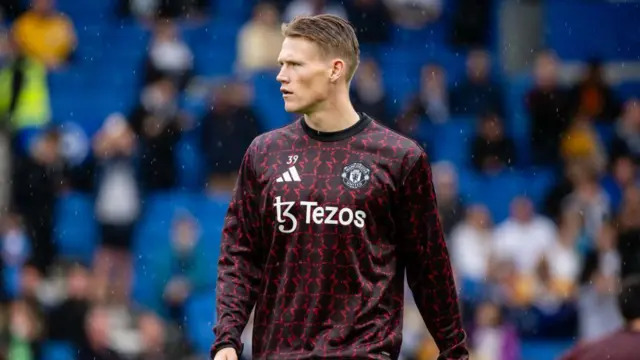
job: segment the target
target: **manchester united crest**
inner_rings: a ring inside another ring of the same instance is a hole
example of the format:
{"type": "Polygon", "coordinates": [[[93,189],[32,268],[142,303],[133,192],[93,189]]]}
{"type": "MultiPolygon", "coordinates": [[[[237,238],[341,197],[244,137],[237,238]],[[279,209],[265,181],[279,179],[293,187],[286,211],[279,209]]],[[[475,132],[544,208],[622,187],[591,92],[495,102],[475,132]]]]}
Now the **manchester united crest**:
{"type": "Polygon", "coordinates": [[[341,176],[344,185],[351,189],[359,189],[365,186],[369,182],[371,170],[362,163],[356,162],[357,163],[352,163],[343,168],[341,176]]]}

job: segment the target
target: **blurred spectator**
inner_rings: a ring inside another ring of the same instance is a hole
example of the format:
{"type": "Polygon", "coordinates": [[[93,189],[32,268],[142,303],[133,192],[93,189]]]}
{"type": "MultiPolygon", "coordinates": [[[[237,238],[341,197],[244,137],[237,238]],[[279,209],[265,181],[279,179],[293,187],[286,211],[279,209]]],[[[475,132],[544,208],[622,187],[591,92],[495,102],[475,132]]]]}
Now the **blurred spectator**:
{"type": "Polygon", "coordinates": [[[592,123],[591,119],[580,115],[575,117],[562,137],[560,145],[560,152],[565,163],[570,162],[584,160],[592,162],[597,169],[604,169],[606,162],[606,155],[604,147],[600,141],[598,134],[592,123]]]}
{"type": "Polygon", "coordinates": [[[95,306],[89,310],[86,318],[85,329],[87,336],[87,342],[86,346],[78,350],[77,357],[78,360],[121,360],[125,358],[111,348],[110,330],[111,326],[109,314],[105,308],[99,306],[95,306]]]}
{"type": "Polygon", "coordinates": [[[611,146],[610,157],[612,161],[621,156],[631,156],[637,164],[640,164],[640,101],[636,98],[632,98],[625,103],[622,115],[616,124],[615,133],[611,146]]]}
{"type": "Polygon", "coordinates": [[[501,119],[496,114],[486,114],[480,119],[478,133],[472,140],[471,153],[471,161],[477,171],[488,173],[495,173],[500,171],[505,168],[513,166],[516,161],[516,151],[515,144],[512,139],[505,136],[501,119]]]}
{"type": "Polygon", "coordinates": [[[512,308],[512,314],[518,325],[519,331],[523,337],[550,338],[564,338],[573,335],[576,327],[576,311],[573,303],[574,287],[574,278],[577,272],[579,261],[573,246],[571,237],[557,237],[548,242],[545,248],[534,249],[530,248],[523,249],[523,254],[532,249],[529,261],[533,267],[532,271],[522,271],[522,262],[514,268],[515,272],[507,284],[509,288],[508,300],[512,308]]]}
{"type": "Polygon", "coordinates": [[[520,349],[518,335],[515,328],[509,324],[504,318],[500,308],[495,303],[487,302],[480,305],[476,313],[475,324],[470,333],[471,342],[471,346],[474,352],[473,358],[479,360],[520,360],[520,349]]]}
{"type": "Polygon", "coordinates": [[[9,330],[8,359],[14,359],[18,360],[27,359],[38,359],[41,353],[41,340],[44,335],[43,320],[33,308],[29,302],[19,300],[12,303],[9,310],[9,330]]]}
{"type": "Polygon", "coordinates": [[[144,190],[153,192],[173,189],[177,183],[177,173],[174,149],[180,139],[182,131],[186,126],[186,121],[178,106],[177,90],[171,80],[163,78],[145,87],[141,94],[140,103],[129,117],[130,125],[138,138],[141,158],[140,163],[141,180],[144,190]]]}
{"type": "Polygon", "coordinates": [[[18,298],[29,302],[31,306],[38,306],[38,311],[41,310],[40,305],[42,299],[44,279],[43,275],[40,270],[31,263],[26,263],[23,267],[20,276],[20,281],[18,293],[19,293],[18,298]]]}
{"type": "Polygon", "coordinates": [[[555,184],[550,188],[544,197],[544,214],[559,223],[561,218],[563,199],[573,191],[578,183],[582,182],[584,178],[592,176],[598,176],[599,172],[595,167],[590,160],[581,160],[565,164],[563,177],[555,184]]]}
{"type": "MultiPolygon", "coordinates": [[[[28,130],[40,128],[51,120],[51,110],[49,100],[49,91],[47,81],[47,72],[40,62],[26,55],[19,49],[12,36],[0,30],[0,118],[4,126],[8,126],[14,137],[22,137],[28,130]]],[[[21,142],[14,138],[15,143],[21,142]]]]}
{"type": "Polygon", "coordinates": [[[621,257],[621,276],[625,277],[636,274],[640,274],[640,189],[637,185],[626,189],[622,203],[619,211],[618,226],[618,238],[617,240],[618,250],[621,257]]]}
{"type": "Polygon", "coordinates": [[[586,171],[579,174],[575,179],[573,190],[562,201],[561,205],[562,211],[573,211],[582,214],[584,225],[583,229],[587,238],[592,239],[596,237],[599,233],[604,222],[611,218],[611,208],[609,198],[600,183],[600,178],[599,173],[592,171],[586,171]]]}
{"type": "Polygon", "coordinates": [[[616,251],[615,236],[615,228],[608,223],[600,229],[595,239],[595,248],[586,253],[580,281],[581,286],[578,299],[579,327],[579,335],[581,340],[592,340],[617,329],[622,325],[622,319],[617,308],[616,297],[618,290],[621,263],[620,256],[616,251]]]}
{"type": "Polygon", "coordinates": [[[626,190],[639,184],[638,167],[630,157],[626,157],[617,157],[610,165],[610,173],[603,178],[602,185],[607,194],[610,201],[612,211],[616,212],[619,208],[622,201],[622,197],[626,190]]]}
{"type": "Polygon", "coordinates": [[[554,246],[558,238],[557,230],[553,223],[546,218],[535,213],[531,200],[525,197],[517,197],[512,201],[510,217],[496,227],[494,246],[496,261],[512,263],[515,267],[515,273],[523,279],[522,284],[526,284],[525,279],[535,276],[540,262],[548,251],[554,246]]]}
{"type": "Polygon", "coordinates": [[[535,85],[526,96],[526,102],[531,122],[531,143],[535,161],[537,165],[548,165],[557,163],[560,139],[567,128],[569,122],[567,117],[568,107],[568,92],[558,84],[558,60],[555,54],[549,51],[544,51],[537,55],[534,66],[535,85]]]}
{"type": "Polygon", "coordinates": [[[166,323],[154,313],[144,313],[138,319],[138,328],[142,346],[142,350],[135,359],[138,360],[155,360],[190,359],[191,352],[189,348],[184,346],[175,346],[171,340],[172,333],[166,323]]]}
{"type": "Polygon", "coordinates": [[[422,142],[427,139],[418,138],[421,136],[420,129],[425,119],[424,111],[418,101],[411,101],[406,103],[400,112],[393,121],[392,128],[404,135],[414,139],[419,142],[422,142]]]}
{"type": "Polygon", "coordinates": [[[32,0],[31,9],[26,12],[17,19],[13,26],[13,32],[17,43],[20,48],[26,55],[44,63],[48,68],[53,69],[59,68],[65,64],[75,49],[77,40],[73,23],[67,16],[61,13],[56,10],[54,0],[32,0]]]}
{"type": "Polygon", "coordinates": [[[570,101],[571,115],[581,115],[599,121],[612,121],[619,115],[620,109],[620,105],[613,91],[606,82],[603,65],[598,59],[591,59],[588,64],[582,80],[571,89],[570,96],[570,101]]]}
{"type": "Polygon", "coordinates": [[[373,59],[364,59],[359,66],[354,78],[352,86],[352,100],[354,108],[359,112],[363,112],[380,122],[392,128],[394,124],[388,123],[390,117],[387,105],[387,98],[384,86],[382,75],[378,65],[373,59]]]}
{"type": "Polygon", "coordinates": [[[616,298],[617,306],[624,319],[623,324],[616,331],[597,340],[586,342],[581,342],[564,355],[560,360],[597,360],[606,358],[611,359],[631,360],[637,358],[637,345],[640,338],[640,309],[638,305],[640,302],[640,279],[635,275],[624,280],[620,286],[621,290],[616,298]]]}
{"type": "Polygon", "coordinates": [[[412,137],[423,117],[433,123],[441,123],[446,122],[449,118],[450,113],[449,108],[449,95],[448,91],[445,71],[440,65],[434,64],[427,64],[422,67],[421,72],[419,92],[412,97],[405,106],[404,110],[396,122],[396,125],[401,132],[406,135],[412,137]]]}
{"type": "Polygon", "coordinates": [[[0,215],[6,211],[9,204],[11,187],[12,159],[19,151],[23,151],[32,136],[33,130],[47,124],[50,120],[51,113],[45,68],[40,63],[21,54],[12,37],[0,28],[0,215]]]}
{"type": "Polygon", "coordinates": [[[78,349],[87,348],[87,338],[85,334],[85,325],[91,305],[90,289],[91,281],[89,270],[81,264],[72,264],[68,271],[66,278],[66,298],[52,309],[49,316],[49,325],[48,334],[52,340],[61,341],[68,343],[78,349]]]}
{"type": "Polygon", "coordinates": [[[20,281],[23,269],[31,255],[32,251],[30,241],[27,237],[19,216],[15,214],[9,214],[4,219],[5,224],[3,224],[2,235],[2,273],[3,277],[0,282],[4,287],[0,290],[2,295],[6,295],[10,298],[17,298],[20,292],[20,281]]]}
{"type": "Polygon", "coordinates": [[[272,3],[259,3],[254,7],[252,19],[246,22],[238,34],[238,65],[241,70],[250,72],[266,70],[274,70],[278,68],[277,60],[282,43],[284,39],[281,28],[280,15],[277,8],[272,3]]]}
{"type": "Polygon", "coordinates": [[[222,190],[230,190],[235,182],[236,174],[246,150],[257,135],[261,133],[261,123],[255,111],[251,105],[251,88],[240,82],[233,80],[220,86],[213,92],[211,108],[201,121],[202,126],[201,133],[201,144],[207,163],[210,179],[209,185],[222,190]]]}
{"type": "Polygon", "coordinates": [[[446,162],[440,162],[433,165],[432,169],[433,175],[433,181],[438,200],[438,210],[440,217],[442,227],[445,234],[449,235],[456,224],[460,222],[465,215],[465,208],[460,195],[458,187],[458,174],[453,164],[446,162]]]}
{"type": "Polygon", "coordinates": [[[451,91],[451,110],[453,114],[475,116],[483,113],[490,112],[496,113],[500,116],[504,116],[503,101],[503,95],[500,84],[495,81],[491,78],[491,61],[490,54],[484,50],[477,49],[470,52],[467,57],[466,68],[466,77],[451,91]]]}
{"type": "Polygon", "coordinates": [[[489,42],[492,17],[492,8],[493,4],[491,0],[457,0],[452,23],[453,28],[451,32],[452,36],[451,41],[455,46],[466,47],[477,47],[486,48],[489,42]]]}
{"type": "Polygon", "coordinates": [[[284,21],[289,22],[298,16],[306,16],[322,14],[331,14],[345,19],[348,17],[345,9],[341,2],[330,0],[294,0],[289,3],[284,12],[284,21]]]}
{"type": "Polygon", "coordinates": [[[435,123],[441,123],[447,121],[450,113],[449,108],[449,95],[445,70],[440,65],[430,64],[423,67],[421,71],[421,83],[419,97],[419,101],[425,113],[430,120],[435,123]]]}
{"type": "Polygon", "coordinates": [[[204,248],[204,244],[201,240],[201,230],[191,214],[179,212],[174,217],[170,236],[171,242],[170,247],[160,247],[150,256],[151,260],[149,270],[154,276],[154,282],[153,286],[155,293],[153,301],[157,302],[152,308],[165,310],[173,322],[182,327],[185,322],[185,302],[191,295],[212,289],[215,281],[209,274],[210,264],[209,254],[204,248]]]}
{"type": "Polygon", "coordinates": [[[165,78],[171,80],[178,89],[184,89],[191,77],[193,68],[193,55],[189,47],[181,38],[179,32],[175,23],[168,19],[159,19],[155,24],[153,37],[148,48],[148,52],[145,67],[146,79],[145,83],[148,84],[165,78]]]}
{"type": "Polygon", "coordinates": [[[164,351],[165,335],[165,329],[161,319],[153,314],[143,314],[138,320],[138,326],[140,333],[142,347],[142,351],[138,358],[140,360],[152,359],[157,360],[168,359],[164,351]]]}
{"type": "Polygon", "coordinates": [[[389,39],[389,29],[391,22],[389,11],[382,0],[357,0],[345,3],[346,10],[351,23],[355,29],[358,36],[359,44],[365,45],[386,43],[389,39]]]}
{"type": "Polygon", "coordinates": [[[24,2],[20,0],[2,0],[0,3],[0,23],[3,19],[5,20],[12,21],[16,19],[24,10],[24,2]]]}
{"type": "Polygon", "coordinates": [[[100,226],[101,244],[95,259],[96,282],[94,287],[100,299],[106,299],[108,288],[119,301],[126,301],[131,283],[132,261],[130,254],[133,238],[134,228],[141,210],[140,197],[133,157],[135,149],[135,135],[127,123],[125,118],[120,115],[111,115],[106,121],[94,138],[94,156],[97,162],[98,182],[95,204],[96,218],[100,226]]]}
{"type": "Polygon", "coordinates": [[[558,241],[552,244],[544,255],[544,259],[548,267],[548,271],[550,290],[555,294],[564,300],[572,297],[575,293],[577,280],[579,275],[581,263],[580,255],[576,249],[576,244],[581,235],[582,220],[579,214],[574,212],[567,212],[560,223],[558,237],[558,241]]]}
{"type": "Polygon", "coordinates": [[[487,208],[481,205],[474,205],[467,209],[466,219],[455,227],[452,232],[450,238],[452,263],[456,274],[458,283],[462,289],[462,298],[467,300],[478,299],[482,298],[486,281],[489,275],[490,262],[492,261],[494,244],[493,229],[491,218],[487,208]]]}
{"type": "Polygon", "coordinates": [[[394,22],[401,27],[413,29],[421,29],[429,23],[437,20],[440,16],[442,12],[443,4],[442,0],[420,0],[416,1],[412,0],[384,0],[391,13],[394,22]]]}
{"type": "Polygon", "coordinates": [[[252,311],[250,315],[248,320],[247,325],[241,336],[241,340],[244,345],[242,354],[241,355],[240,360],[250,360],[252,356],[251,357],[252,351],[252,338],[254,319],[255,311],[252,311]]]}
{"type": "Polygon", "coordinates": [[[27,155],[17,158],[13,166],[12,181],[13,185],[12,196],[12,209],[22,217],[28,237],[32,241],[33,259],[41,271],[45,272],[52,263],[56,255],[56,250],[53,243],[53,226],[54,220],[53,213],[57,194],[62,178],[63,161],[59,149],[59,137],[56,129],[50,129],[34,138],[27,155]]]}
{"type": "Polygon", "coordinates": [[[153,23],[157,17],[168,18],[177,18],[198,19],[204,16],[210,1],[208,0],[119,0],[118,11],[120,15],[125,17],[133,15],[140,21],[147,23],[153,23]]]}
{"type": "Polygon", "coordinates": [[[406,360],[413,360],[416,358],[415,354],[420,350],[426,338],[429,334],[423,321],[420,321],[421,316],[417,307],[416,306],[412,294],[405,294],[405,303],[403,321],[403,340],[399,359],[406,360]]]}

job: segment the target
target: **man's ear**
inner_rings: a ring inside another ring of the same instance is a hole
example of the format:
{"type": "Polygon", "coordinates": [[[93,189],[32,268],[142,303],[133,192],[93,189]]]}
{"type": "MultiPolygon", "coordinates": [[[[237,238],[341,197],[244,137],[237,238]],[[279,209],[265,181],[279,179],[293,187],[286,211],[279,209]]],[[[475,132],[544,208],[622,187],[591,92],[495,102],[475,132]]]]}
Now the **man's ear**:
{"type": "Polygon", "coordinates": [[[332,59],[331,66],[330,81],[334,83],[338,81],[341,77],[344,77],[347,70],[346,64],[344,60],[338,58],[333,60],[332,59]]]}

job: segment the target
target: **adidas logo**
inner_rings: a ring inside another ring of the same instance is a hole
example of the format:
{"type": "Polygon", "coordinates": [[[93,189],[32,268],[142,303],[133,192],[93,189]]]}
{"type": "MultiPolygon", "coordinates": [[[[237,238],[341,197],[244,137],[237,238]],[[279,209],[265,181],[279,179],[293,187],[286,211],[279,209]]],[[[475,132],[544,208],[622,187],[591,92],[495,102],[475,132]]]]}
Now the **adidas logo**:
{"type": "Polygon", "coordinates": [[[276,182],[300,182],[301,180],[296,168],[295,167],[291,167],[286,171],[281,176],[276,179],[276,182]]]}

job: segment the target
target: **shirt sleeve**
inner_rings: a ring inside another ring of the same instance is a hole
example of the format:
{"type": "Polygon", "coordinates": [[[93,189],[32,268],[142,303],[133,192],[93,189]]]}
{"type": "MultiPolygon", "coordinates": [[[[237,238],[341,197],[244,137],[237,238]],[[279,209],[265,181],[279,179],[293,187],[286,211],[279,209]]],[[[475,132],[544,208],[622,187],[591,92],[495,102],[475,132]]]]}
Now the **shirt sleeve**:
{"type": "Polygon", "coordinates": [[[413,158],[413,162],[400,188],[397,221],[402,259],[406,265],[407,281],[422,316],[428,329],[440,351],[439,360],[469,360],[469,354],[466,343],[466,335],[462,327],[461,317],[451,264],[438,213],[430,165],[426,154],[422,151],[413,158]]]}
{"type": "Polygon", "coordinates": [[[260,237],[259,200],[261,189],[253,166],[255,153],[252,145],[245,155],[241,164],[233,196],[223,225],[216,292],[216,305],[217,321],[214,328],[215,340],[211,350],[211,358],[222,348],[233,347],[240,355],[242,351],[241,336],[257,298],[264,263],[261,254],[259,241],[260,237]]]}

